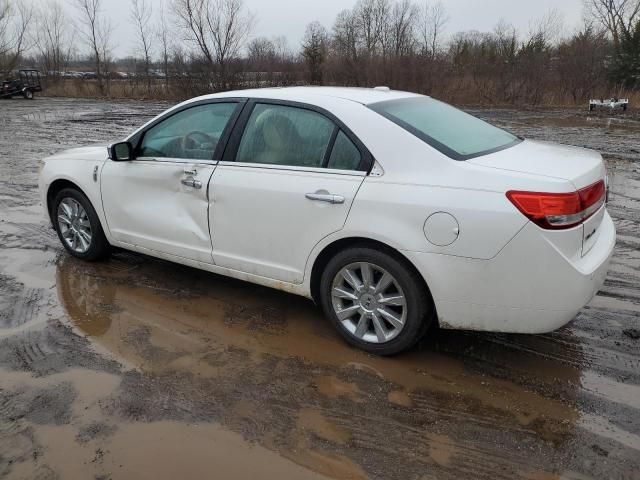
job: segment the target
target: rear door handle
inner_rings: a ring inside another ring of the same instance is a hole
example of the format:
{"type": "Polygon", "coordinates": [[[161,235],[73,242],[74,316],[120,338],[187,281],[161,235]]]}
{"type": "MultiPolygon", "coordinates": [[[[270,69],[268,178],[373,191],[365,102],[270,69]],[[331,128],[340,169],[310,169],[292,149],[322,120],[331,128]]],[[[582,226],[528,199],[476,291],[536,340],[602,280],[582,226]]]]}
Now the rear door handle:
{"type": "Polygon", "coordinates": [[[197,189],[201,189],[202,185],[203,184],[199,181],[194,179],[188,179],[190,178],[186,179],[181,179],[181,183],[186,186],[197,189]]]}
{"type": "Polygon", "coordinates": [[[320,201],[329,203],[334,204],[340,204],[344,203],[345,199],[343,196],[326,193],[321,193],[315,192],[317,193],[309,193],[305,194],[305,198],[315,201],[320,201]]]}

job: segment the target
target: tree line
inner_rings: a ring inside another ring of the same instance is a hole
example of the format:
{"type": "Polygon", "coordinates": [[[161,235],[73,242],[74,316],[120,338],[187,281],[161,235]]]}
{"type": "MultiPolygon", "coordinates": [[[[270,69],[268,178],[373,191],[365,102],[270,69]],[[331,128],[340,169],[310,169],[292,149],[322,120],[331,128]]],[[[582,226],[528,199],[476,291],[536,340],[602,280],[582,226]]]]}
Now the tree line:
{"type": "Polygon", "coordinates": [[[557,13],[553,11],[533,22],[528,32],[521,32],[502,19],[490,32],[471,31],[448,33],[449,16],[443,4],[436,0],[358,0],[353,7],[339,13],[330,27],[311,21],[300,45],[292,47],[284,36],[273,38],[252,36],[257,21],[240,0],[164,0],[160,3],[149,0],[132,0],[127,22],[135,35],[135,55],[114,60],[114,19],[108,17],[102,0],[0,0],[0,75],[7,76],[19,66],[32,65],[45,72],[48,86],[73,95],[72,87],[93,95],[108,96],[130,95],[163,98],[177,98],[236,88],[309,84],[347,85],[364,87],[382,85],[424,93],[458,103],[537,104],[578,103],[592,97],[638,93],[640,89],[640,0],[584,0],[584,24],[568,35],[557,13]],[[73,80],[71,88],[65,71],[81,66],[92,73],[89,77],[73,80]]]}

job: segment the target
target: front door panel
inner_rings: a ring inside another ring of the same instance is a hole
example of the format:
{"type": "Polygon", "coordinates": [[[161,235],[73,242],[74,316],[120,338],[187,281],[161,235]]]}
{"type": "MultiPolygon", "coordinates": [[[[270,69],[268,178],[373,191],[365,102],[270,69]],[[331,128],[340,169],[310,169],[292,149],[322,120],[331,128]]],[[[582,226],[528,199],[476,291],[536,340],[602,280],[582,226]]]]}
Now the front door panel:
{"type": "Polygon", "coordinates": [[[212,264],[208,217],[208,185],[215,167],[212,163],[190,163],[184,160],[174,161],[166,159],[162,161],[140,160],[119,162],[107,161],[101,175],[102,200],[110,233],[117,240],[126,244],[139,246],[164,253],[212,264]]]}
{"type": "Polygon", "coordinates": [[[325,169],[310,169],[306,171],[249,164],[233,164],[221,163],[215,171],[211,183],[211,197],[210,220],[214,261],[218,266],[291,283],[302,283],[306,261],[313,248],[321,239],[343,227],[353,200],[364,178],[363,174],[338,174],[325,169]],[[329,203],[327,195],[334,195],[336,203],[329,203]]]}

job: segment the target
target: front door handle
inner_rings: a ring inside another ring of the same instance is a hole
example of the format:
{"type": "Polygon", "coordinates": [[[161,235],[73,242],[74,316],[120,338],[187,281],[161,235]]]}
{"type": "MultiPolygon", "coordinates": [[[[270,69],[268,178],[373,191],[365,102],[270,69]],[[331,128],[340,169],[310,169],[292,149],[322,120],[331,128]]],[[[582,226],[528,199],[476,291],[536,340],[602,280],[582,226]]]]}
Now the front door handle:
{"type": "Polygon", "coordinates": [[[315,201],[320,201],[329,203],[334,204],[340,204],[344,203],[345,199],[343,196],[326,193],[314,192],[316,193],[308,193],[304,196],[308,199],[315,201]]]}
{"type": "Polygon", "coordinates": [[[187,179],[183,179],[182,178],[181,183],[186,186],[197,189],[201,189],[203,183],[199,181],[194,179],[188,178],[187,179]]]}

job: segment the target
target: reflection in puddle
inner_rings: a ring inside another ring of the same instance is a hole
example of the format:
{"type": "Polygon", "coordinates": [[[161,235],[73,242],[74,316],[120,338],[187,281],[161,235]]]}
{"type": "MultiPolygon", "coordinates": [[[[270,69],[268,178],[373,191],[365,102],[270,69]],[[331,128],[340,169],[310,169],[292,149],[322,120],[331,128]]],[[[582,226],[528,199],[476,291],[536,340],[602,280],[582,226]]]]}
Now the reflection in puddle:
{"type": "Polygon", "coordinates": [[[292,460],[333,478],[353,478],[377,441],[387,443],[389,435],[408,448],[406,454],[419,464],[450,465],[458,454],[468,458],[471,449],[493,449],[490,445],[477,446],[472,431],[489,432],[507,444],[524,435],[548,440],[556,448],[568,445],[580,413],[572,406],[580,376],[580,348],[545,337],[467,334],[458,332],[433,332],[438,337],[411,353],[395,358],[376,358],[346,346],[322,316],[321,311],[305,299],[183,267],[129,254],[119,254],[105,264],[85,264],[65,255],[58,262],[56,278],[59,297],[74,326],[126,365],[135,366],[143,375],[166,379],[191,378],[193,383],[179,381],[180,395],[204,395],[227,406],[213,418],[292,460]],[[565,385],[562,401],[538,393],[539,387],[556,382],[560,377],[565,385]],[[513,380],[522,375],[533,375],[539,383],[523,387],[513,380]],[[349,459],[340,451],[349,445],[349,459]],[[546,355],[530,354],[543,348],[546,355]],[[464,363],[474,359],[473,370],[464,363]],[[425,453],[414,459],[413,450],[425,453]]]}
{"type": "MultiPolygon", "coordinates": [[[[204,368],[199,374],[207,374],[206,362],[188,361],[188,357],[206,357],[209,352],[221,349],[239,348],[250,352],[246,361],[256,361],[256,357],[267,354],[287,358],[292,357],[351,371],[357,376],[368,377],[375,376],[410,390],[427,388],[472,395],[496,407],[514,408],[513,403],[492,398],[490,385],[503,387],[502,397],[536,398],[515,385],[468,372],[462,359],[473,357],[519,370],[535,371],[540,377],[570,381],[579,379],[580,354],[578,345],[571,351],[549,338],[529,336],[486,336],[444,331],[434,333],[438,338],[421,349],[395,358],[374,357],[346,346],[323,317],[321,311],[305,299],[241,282],[162,262],[135,257],[136,265],[129,265],[130,255],[104,264],[84,264],[64,255],[58,265],[57,280],[59,296],[74,324],[100,344],[148,372],[172,371],[177,368],[204,368]],[[135,345],[147,341],[154,349],[166,353],[156,361],[135,345]],[[525,352],[544,346],[548,361],[525,352]],[[554,354],[575,357],[569,362],[553,361],[554,354]],[[465,354],[460,359],[445,354],[465,354]]],[[[317,380],[318,389],[329,396],[357,398],[357,388],[333,377],[322,377],[317,380]]],[[[208,372],[216,376],[217,368],[208,372]]]]}

